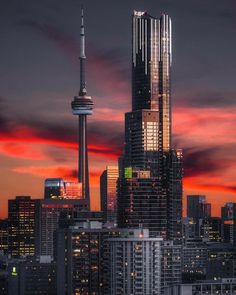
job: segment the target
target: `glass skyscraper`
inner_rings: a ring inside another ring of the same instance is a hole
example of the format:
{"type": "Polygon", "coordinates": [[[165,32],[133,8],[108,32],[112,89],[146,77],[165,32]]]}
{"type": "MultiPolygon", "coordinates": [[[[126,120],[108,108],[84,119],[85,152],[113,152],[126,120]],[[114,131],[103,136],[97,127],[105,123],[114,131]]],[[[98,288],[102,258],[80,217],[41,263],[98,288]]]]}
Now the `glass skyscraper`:
{"type": "Polygon", "coordinates": [[[172,37],[171,20],[169,16],[164,14],[158,20],[145,12],[134,11],[132,26],[132,111],[125,114],[125,144],[124,153],[120,160],[119,167],[118,202],[118,227],[138,227],[141,223],[143,227],[149,227],[151,235],[160,235],[165,239],[181,240],[182,199],[182,151],[172,149],[171,118],[171,89],[172,37]],[[149,173],[149,177],[145,173],[145,178],[137,171],[149,173]]]}
{"type": "Polygon", "coordinates": [[[100,189],[101,209],[102,213],[103,211],[104,221],[108,222],[117,223],[117,193],[116,186],[117,188],[118,170],[118,166],[109,166],[111,165],[107,166],[100,177],[100,189]]]}

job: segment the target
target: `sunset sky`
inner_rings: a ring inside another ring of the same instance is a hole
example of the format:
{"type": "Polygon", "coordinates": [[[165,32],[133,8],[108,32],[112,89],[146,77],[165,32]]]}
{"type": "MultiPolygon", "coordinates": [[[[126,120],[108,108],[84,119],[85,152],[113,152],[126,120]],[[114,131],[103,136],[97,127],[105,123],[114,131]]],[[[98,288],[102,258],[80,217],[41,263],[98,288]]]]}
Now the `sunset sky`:
{"type": "MultiPolygon", "coordinates": [[[[117,164],[117,157],[122,153],[124,126],[124,113],[131,109],[131,18],[132,10],[145,10],[158,18],[163,11],[171,16],[173,24],[173,58],[172,81],[173,119],[174,147],[183,149],[184,157],[184,194],[207,194],[208,201],[212,203],[214,215],[219,215],[221,205],[229,201],[236,202],[236,5],[235,0],[199,0],[126,0],[84,0],[86,32],[87,78],[87,89],[94,101],[94,114],[88,119],[90,180],[92,188],[92,209],[99,209],[99,177],[106,165],[117,164]]],[[[73,0],[42,0],[38,1],[26,0],[1,0],[0,5],[0,194],[0,217],[7,217],[7,199],[20,195],[30,195],[35,198],[43,198],[44,179],[48,177],[63,177],[67,179],[75,179],[77,166],[77,119],[72,115],[70,104],[79,89],[79,43],[80,9],[81,1],[73,0]]]]}

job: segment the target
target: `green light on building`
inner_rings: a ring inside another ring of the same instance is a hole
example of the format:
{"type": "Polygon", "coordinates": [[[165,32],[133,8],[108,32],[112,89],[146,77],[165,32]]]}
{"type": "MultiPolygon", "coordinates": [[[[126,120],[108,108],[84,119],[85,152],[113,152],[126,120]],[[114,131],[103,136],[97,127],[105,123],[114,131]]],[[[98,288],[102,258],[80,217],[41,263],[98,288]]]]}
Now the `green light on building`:
{"type": "Polygon", "coordinates": [[[124,170],[124,174],[125,178],[132,178],[132,167],[126,167],[124,170]]]}
{"type": "Polygon", "coordinates": [[[18,275],[16,271],[16,267],[13,267],[12,270],[12,274],[11,272],[12,276],[17,276],[18,275]]]}

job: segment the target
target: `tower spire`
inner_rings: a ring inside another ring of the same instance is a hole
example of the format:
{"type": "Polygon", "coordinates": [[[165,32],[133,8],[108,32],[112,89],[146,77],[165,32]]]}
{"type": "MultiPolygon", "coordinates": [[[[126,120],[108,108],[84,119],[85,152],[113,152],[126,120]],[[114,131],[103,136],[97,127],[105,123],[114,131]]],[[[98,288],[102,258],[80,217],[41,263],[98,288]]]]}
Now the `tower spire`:
{"type": "Polygon", "coordinates": [[[82,96],[86,95],[87,91],[86,90],[85,71],[85,62],[86,58],[85,53],[85,38],[84,19],[84,14],[83,5],[81,5],[81,20],[80,39],[80,88],[79,95],[82,96]]]}
{"type": "Polygon", "coordinates": [[[78,138],[79,142],[78,173],[78,181],[82,183],[82,196],[87,202],[87,208],[90,209],[90,199],[89,182],[88,159],[87,134],[87,116],[92,115],[93,111],[93,102],[91,97],[87,95],[85,76],[85,63],[86,59],[85,52],[85,41],[84,24],[83,5],[81,8],[81,19],[80,42],[80,86],[79,95],[74,97],[74,99],[71,104],[72,109],[72,113],[78,117],[79,125],[79,134],[78,138]]]}

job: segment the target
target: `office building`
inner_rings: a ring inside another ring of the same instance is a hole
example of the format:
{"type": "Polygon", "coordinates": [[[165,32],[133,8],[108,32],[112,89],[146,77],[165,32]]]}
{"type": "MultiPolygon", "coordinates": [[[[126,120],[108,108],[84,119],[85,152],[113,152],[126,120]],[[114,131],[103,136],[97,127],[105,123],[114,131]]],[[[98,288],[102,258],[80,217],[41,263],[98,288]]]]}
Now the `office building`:
{"type": "Polygon", "coordinates": [[[220,294],[234,295],[236,292],[236,279],[234,278],[223,278],[225,279],[217,280],[208,280],[192,284],[182,284],[175,286],[171,287],[167,287],[164,293],[164,295],[203,295],[207,294],[211,295],[220,294]]]}
{"type": "Polygon", "coordinates": [[[188,240],[183,247],[182,262],[182,268],[183,282],[194,282],[197,280],[205,279],[206,273],[206,268],[208,256],[208,248],[206,243],[202,242],[202,240],[201,239],[197,240],[192,239],[194,240],[188,240]]]}
{"type": "Polygon", "coordinates": [[[160,191],[160,187],[158,184],[158,177],[150,177],[150,171],[146,171],[134,170],[131,168],[125,168],[125,176],[120,183],[119,192],[119,205],[118,212],[120,220],[120,225],[122,221],[122,227],[133,228],[137,228],[141,225],[145,228],[149,229],[151,233],[162,236],[162,237],[166,237],[167,218],[167,214],[166,201],[164,197],[160,191]],[[129,209],[126,208],[127,204],[129,204],[129,209]]]}
{"type": "Polygon", "coordinates": [[[234,219],[233,208],[233,203],[226,203],[222,208],[221,206],[221,211],[222,229],[222,241],[225,243],[231,243],[233,244],[234,237],[233,236],[234,219]]]}
{"type": "Polygon", "coordinates": [[[7,254],[8,252],[8,220],[6,219],[2,219],[4,220],[0,220],[0,253],[7,254]]]}
{"type": "Polygon", "coordinates": [[[87,222],[81,222],[67,228],[58,230],[57,235],[57,295],[72,294],[88,294],[101,295],[116,294],[114,293],[108,293],[109,288],[108,283],[110,277],[108,243],[108,238],[120,235],[119,234],[119,230],[112,228],[110,229],[102,227],[102,222],[91,221],[87,222]]]}
{"type": "Polygon", "coordinates": [[[196,221],[192,218],[187,217],[183,217],[182,222],[183,241],[183,245],[184,244],[189,240],[191,239],[195,239],[197,235],[196,234],[196,221]]]}
{"type": "Polygon", "coordinates": [[[230,278],[236,277],[236,248],[231,244],[224,243],[220,242],[222,243],[209,243],[208,246],[208,254],[206,268],[206,279],[211,280],[215,279],[230,278]]]}
{"type": "Polygon", "coordinates": [[[7,269],[8,261],[7,256],[0,252],[0,295],[8,295],[8,273],[7,269]]]}
{"type": "Polygon", "coordinates": [[[64,211],[60,212],[59,221],[59,228],[67,228],[74,225],[78,223],[84,222],[97,221],[103,223],[104,223],[103,214],[103,212],[99,211],[81,211],[81,209],[74,208],[72,211],[64,211]]]}
{"type": "Polygon", "coordinates": [[[206,242],[219,242],[221,241],[222,233],[221,235],[222,225],[221,218],[217,217],[209,217],[211,218],[206,218],[201,221],[200,226],[200,230],[201,238],[206,242]]]}
{"type": "Polygon", "coordinates": [[[40,223],[39,228],[39,242],[37,246],[38,251],[37,251],[39,255],[50,256],[54,257],[55,253],[55,233],[59,226],[59,222],[60,214],[64,213],[68,214],[72,214],[73,210],[83,211],[87,206],[85,199],[45,199],[40,201],[39,216],[40,223]]]}
{"type": "Polygon", "coordinates": [[[56,266],[55,262],[51,261],[50,257],[41,256],[37,259],[30,259],[12,260],[8,261],[8,280],[9,284],[8,289],[8,295],[31,295],[33,294],[56,295],[56,266]]]}
{"type": "Polygon", "coordinates": [[[203,207],[206,202],[206,196],[202,195],[188,195],[187,198],[187,217],[192,218],[195,220],[197,220],[205,218],[204,214],[204,210],[203,207]]]}
{"type": "Polygon", "coordinates": [[[82,184],[78,182],[65,181],[64,179],[60,178],[49,178],[45,180],[44,194],[44,198],[47,199],[53,198],[52,199],[58,198],[61,199],[81,199],[82,197],[82,184]]]}
{"type": "Polygon", "coordinates": [[[161,247],[162,258],[161,269],[161,294],[163,294],[165,287],[170,286],[178,285],[178,284],[182,283],[182,246],[180,245],[176,245],[171,241],[163,241],[161,247]]]}
{"type": "Polygon", "coordinates": [[[18,257],[31,256],[35,255],[36,251],[37,235],[38,230],[37,226],[38,222],[37,213],[39,205],[39,200],[35,200],[28,196],[17,196],[16,198],[8,201],[8,254],[14,257],[18,257]]]}
{"type": "Polygon", "coordinates": [[[207,223],[203,220],[212,218],[211,217],[211,204],[206,202],[206,196],[204,195],[188,195],[187,198],[187,216],[188,218],[192,218],[194,223],[195,223],[195,238],[198,238],[202,236],[202,224],[203,224],[207,223]]]}
{"type": "Polygon", "coordinates": [[[122,231],[121,232],[121,237],[109,239],[110,267],[109,285],[110,287],[109,294],[118,295],[128,294],[145,295],[159,295],[161,290],[161,246],[162,238],[150,238],[148,229],[127,229],[122,231]]]}
{"type": "Polygon", "coordinates": [[[106,168],[103,172],[100,178],[100,194],[101,210],[103,213],[104,217],[104,221],[109,222],[116,224],[117,222],[117,190],[118,170],[118,166],[107,166],[106,168]]]}
{"type": "Polygon", "coordinates": [[[233,223],[232,221],[233,225],[233,244],[236,248],[236,203],[233,203],[233,223]]]}
{"type": "Polygon", "coordinates": [[[137,217],[141,216],[140,224],[145,218],[144,227],[148,226],[151,237],[160,235],[165,239],[174,240],[181,243],[182,235],[182,151],[172,149],[171,120],[171,91],[170,87],[172,55],[171,42],[171,21],[168,15],[163,14],[159,20],[146,13],[135,11],[133,15],[132,36],[132,111],[125,114],[125,148],[119,163],[118,208],[118,226],[124,228],[137,226],[137,217]],[[143,181],[146,188],[141,187],[143,181]],[[137,175],[143,175],[140,179],[137,175]],[[145,175],[149,174],[149,178],[145,175]]]}

